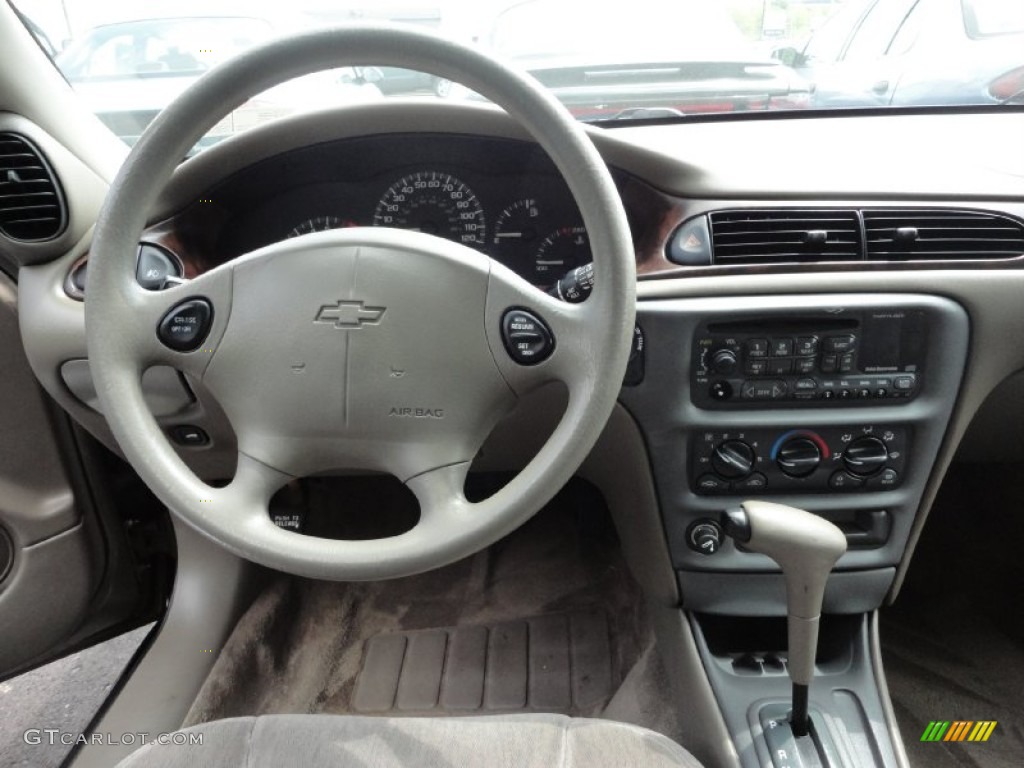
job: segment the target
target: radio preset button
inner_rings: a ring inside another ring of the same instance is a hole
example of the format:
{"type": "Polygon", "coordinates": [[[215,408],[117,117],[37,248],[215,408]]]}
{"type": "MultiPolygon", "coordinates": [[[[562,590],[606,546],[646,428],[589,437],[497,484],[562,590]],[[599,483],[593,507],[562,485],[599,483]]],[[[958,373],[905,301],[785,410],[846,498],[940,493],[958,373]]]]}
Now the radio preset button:
{"type": "Polygon", "coordinates": [[[838,369],[838,356],[834,354],[827,354],[822,356],[821,369],[822,373],[835,373],[838,369]]]}
{"type": "Polygon", "coordinates": [[[747,354],[749,358],[762,358],[768,356],[768,352],[769,344],[767,339],[749,339],[746,343],[747,354]]]}
{"type": "Polygon", "coordinates": [[[768,367],[768,373],[771,375],[784,375],[792,373],[793,369],[793,361],[791,360],[780,359],[776,360],[769,360],[768,367]]]}
{"type": "Polygon", "coordinates": [[[799,374],[804,374],[813,373],[815,369],[815,359],[812,357],[808,358],[801,358],[796,360],[795,368],[795,372],[799,374]]]}
{"type": "Polygon", "coordinates": [[[839,373],[848,373],[853,370],[854,358],[854,354],[845,354],[840,357],[839,364],[839,373]]]}
{"type": "Polygon", "coordinates": [[[804,357],[816,355],[818,350],[818,339],[814,336],[799,337],[796,342],[796,355],[804,357]]]}
{"type": "Polygon", "coordinates": [[[793,338],[772,338],[770,346],[772,357],[790,357],[793,353],[793,338]]]}

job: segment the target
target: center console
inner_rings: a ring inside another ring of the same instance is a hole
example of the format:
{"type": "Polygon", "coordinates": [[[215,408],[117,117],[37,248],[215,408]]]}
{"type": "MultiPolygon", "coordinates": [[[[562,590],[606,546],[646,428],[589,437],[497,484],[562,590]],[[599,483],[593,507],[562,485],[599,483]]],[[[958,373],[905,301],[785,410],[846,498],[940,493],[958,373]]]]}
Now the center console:
{"type": "Polygon", "coordinates": [[[893,746],[876,725],[885,720],[868,642],[865,616],[882,605],[891,587],[956,401],[968,353],[969,321],[963,307],[942,297],[905,294],[847,294],[675,299],[640,302],[637,321],[643,335],[644,379],[623,389],[620,400],[635,417],[647,443],[672,563],[678,578],[683,605],[697,636],[708,676],[744,765],[783,765],[768,751],[764,724],[772,702],[785,700],[786,643],[775,635],[786,612],[785,583],[777,565],[766,556],[747,551],[722,534],[721,515],[744,500],[763,499],[804,509],[834,522],[847,537],[847,548],[829,579],[824,598],[827,653],[819,656],[810,707],[848,730],[840,739],[866,744],[866,764],[892,765],[893,746]]]}

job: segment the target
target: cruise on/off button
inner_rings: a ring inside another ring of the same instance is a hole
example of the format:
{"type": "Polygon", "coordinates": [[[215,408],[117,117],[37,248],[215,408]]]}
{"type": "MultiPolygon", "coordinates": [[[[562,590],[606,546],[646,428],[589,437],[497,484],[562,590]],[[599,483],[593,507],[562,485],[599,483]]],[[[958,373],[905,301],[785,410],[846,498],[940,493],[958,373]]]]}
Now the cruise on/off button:
{"type": "Polygon", "coordinates": [[[179,304],[164,316],[158,327],[158,337],[163,344],[176,351],[183,352],[193,351],[201,345],[208,334],[211,324],[214,309],[206,299],[190,299],[179,304]]]}

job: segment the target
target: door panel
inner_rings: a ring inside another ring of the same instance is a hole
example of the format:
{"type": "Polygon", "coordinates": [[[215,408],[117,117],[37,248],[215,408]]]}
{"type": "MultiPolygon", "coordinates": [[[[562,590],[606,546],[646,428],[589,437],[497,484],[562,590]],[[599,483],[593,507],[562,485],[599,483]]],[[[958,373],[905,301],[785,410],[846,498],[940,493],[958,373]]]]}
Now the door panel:
{"type": "Polygon", "coordinates": [[[66,449],[60,435],[71,433],[62,415],[53,410],[30,369],[23,350],[18,324],[16,284],[7,276],[0,273],[0,541],[0,679],[42,663],[73,647],[81,647],[137,614],[143,596],[131,568],[111,566],[126,562],[127,538],[113,525],[103,523],[89,494],[75,491],[75,478],[81,479],[85,472],[74,451],[66,449]]]}

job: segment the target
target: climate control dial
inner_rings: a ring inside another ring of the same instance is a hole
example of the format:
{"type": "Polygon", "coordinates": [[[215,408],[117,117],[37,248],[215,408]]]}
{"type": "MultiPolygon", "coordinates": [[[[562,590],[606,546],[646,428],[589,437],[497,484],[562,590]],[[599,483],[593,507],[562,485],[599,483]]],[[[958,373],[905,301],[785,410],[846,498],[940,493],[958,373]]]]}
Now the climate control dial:
{"type": "Polygon", "coordinates": [[[712,466],[719,475],[728,479],[737,479],[745,477],[750,474],[753,469],[756,458],[753,448],[745,442],[740,440],[728,440],[714,447],[711,459],[712,466]]]}
{"type": "Polygon", "coordinates": [[[889,458],[889,452],[885,442],[873,436],[861,436],[849,443],[843,453],[843,463],[848,472],[859,477],[869,477],[882,469],[886,464],[889,458]]]}
{"type": "Polygon", "coordinates": [[[785,442],[778,450],[775,461],[783,473],[790,477],[797,478],[806,477],[814,472],[821,463],[822,453],[817,443],[808,437],[796,437],[785,442]]]}

